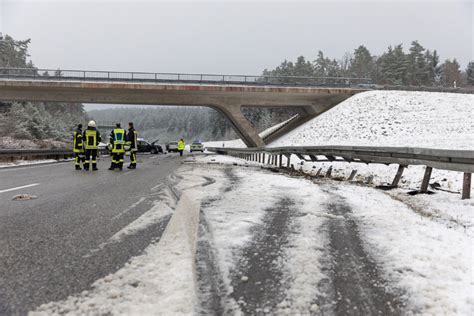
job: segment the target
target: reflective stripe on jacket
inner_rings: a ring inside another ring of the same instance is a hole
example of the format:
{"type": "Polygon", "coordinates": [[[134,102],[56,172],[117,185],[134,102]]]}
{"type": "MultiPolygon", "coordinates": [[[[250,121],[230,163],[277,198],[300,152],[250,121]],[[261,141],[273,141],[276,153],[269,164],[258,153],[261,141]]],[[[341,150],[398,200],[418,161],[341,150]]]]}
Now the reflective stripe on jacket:
{"type": "Polygon", "coordinates": [[[98,144],[101,140],[101,139],[99,131],[92,127],[89,127],[84,131],[83,136],[83,141],[85,145],[85,149],[98,149],[98,144]]]}
{"type": "Polygon", "coordinates": [[[124,147],[126,140],[126,134],[124,129],[120,128],[116,128],[111,132],[109,141],[112,146],[112,152],[115,153],[123,153],[125,152],[124,147]]]}
{"type": "Polygon", "coordinates": [[[73,152],[78,153],[82,153],[83,151],[83,136],[82,131],[81,129],[77,129],[74,131],[73,142],[73,152]]]}

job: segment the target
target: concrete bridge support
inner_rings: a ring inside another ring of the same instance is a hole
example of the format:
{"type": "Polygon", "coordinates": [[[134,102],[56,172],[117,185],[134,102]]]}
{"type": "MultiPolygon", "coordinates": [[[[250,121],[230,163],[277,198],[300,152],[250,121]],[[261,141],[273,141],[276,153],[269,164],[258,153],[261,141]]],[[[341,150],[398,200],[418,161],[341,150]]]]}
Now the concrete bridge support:
{"type": "Polygon", "coordinates": [[[241,105],[227,105],[223,106],[214,107],[221,113],[228,118],[229,121],[232,125],[247,147],[263,147],[265,144],[260,136],[258,132],[252,124],[246,119],[241,110],[241,105]]]}

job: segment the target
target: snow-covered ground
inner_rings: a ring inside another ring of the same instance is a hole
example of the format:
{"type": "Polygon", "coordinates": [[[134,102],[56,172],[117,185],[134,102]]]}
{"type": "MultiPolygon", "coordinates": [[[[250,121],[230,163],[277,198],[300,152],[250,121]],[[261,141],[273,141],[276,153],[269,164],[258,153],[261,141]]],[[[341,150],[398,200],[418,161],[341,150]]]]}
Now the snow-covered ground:
{"type": "Polygon", "coordinates": [[[68,148],[68,143],[63,141],[59,141],[51,139],[37,140],[36,141],[24,139],[18,139],[8,136],[2,136],[0,139],[0,149],[31,149],[54,148],[68,148]]]}
{"type": "Polygon", "coordinates": [[[420,147],[448,149],[474,149],[474,95],[426,92],[388,91],[371,91],[358,94],[312,120],[272,143],[272,147],[282,146],[325,145],[380,146],[420,147]]]}
{"type": "MultiPolygon", "coordinates": [[[[290,178],[286,176],[262,172],[253,168],[238,168],[233,171],[238,179],[238,184],[233,184],[233,190],[207,206],[203,215],[209,223],[223,272],[233,270],[241,250],[251,238],[252,228],[261,225],[265,211],[279,199],[287,197],[300,202],[294,208],[304,214],[296,226],[299,230],[281,256],[282,263],[290,276],[281,278],[288,282],[286,296],[281,305],[270,307],[270,311],[282,311],[292,313],[307,313],[317,310],[310,298],[318,295],[318,282],[327,277],[321,269],[320,262],[322,251],[326,244],[323,226],[326,220],[334,216],[327,211],[327,205],[335,197],[326,193],[331,190],[352,209],[352,216],[358,224],[367,251],[382,268],[383,274],[401,294],[406,304],[404,312],[410,314],[471,315],[474,311],[474,301],[472,297],[474,290],[473,269],[474,265],[473,202],[463,201],[461,209],[462,224],[458,224],[429,212],[429,206],[445,201],[436,208],[456,212],[449,205],[453,199],[450,193],[431,196],[409,196],[409,202],[413,207],[396,198],[401,192],[394,194],[355,184],[326,181],[316,185],[307,180],[290,178]],[[426,213],[419,212],[420,205],[426,213]]],[[[217,156],[209,156],[198,160],[202,163],[219,163],[231,166],[236,164],[248,166],[252,164],[236,158],[217,156]]],[[[192,173],[205,175],[209,168],[193,169],[192,173]]],[[[456,213],[448,214],[455,219],[456,213]]],[[[228,273],[225,278],[230,285],[228,273]]]]}

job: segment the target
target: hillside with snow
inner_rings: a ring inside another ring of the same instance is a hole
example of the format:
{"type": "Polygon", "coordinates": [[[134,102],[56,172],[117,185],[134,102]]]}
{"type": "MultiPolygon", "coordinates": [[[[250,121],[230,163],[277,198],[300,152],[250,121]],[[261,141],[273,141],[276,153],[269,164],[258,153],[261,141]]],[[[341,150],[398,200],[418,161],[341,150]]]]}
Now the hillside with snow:
{"type": "Polygon", "coordinates": [[[317,117],[274,142],[269,146],[326,145],[379,146],[399,146],[439,148],[450,149],[474,149],[474,95],[443,93],[396,91],[371,91],[356,95],[317,117]]]}

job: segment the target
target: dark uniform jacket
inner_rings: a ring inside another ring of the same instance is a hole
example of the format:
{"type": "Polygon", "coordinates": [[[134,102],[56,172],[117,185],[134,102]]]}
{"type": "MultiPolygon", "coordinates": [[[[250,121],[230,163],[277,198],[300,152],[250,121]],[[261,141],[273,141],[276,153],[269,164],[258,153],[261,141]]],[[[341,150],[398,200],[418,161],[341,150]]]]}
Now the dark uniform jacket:
{"type": "Polygon", "coordinates": [[[83,133],[81,129],[79,128],[77,128],[74,132],[74,141],[73,139],[74,146],[73,151],[76,153],[82,153],[83,151],[83,133]]]}
{"type": "Polygon", "coordinates": [[[128,129],[127,138],[127,143],[132,151],[137,151],[138,147],[137,149],[138,144],[137,143],[138,133],[134,128],[130,128],[128,129]]]}

